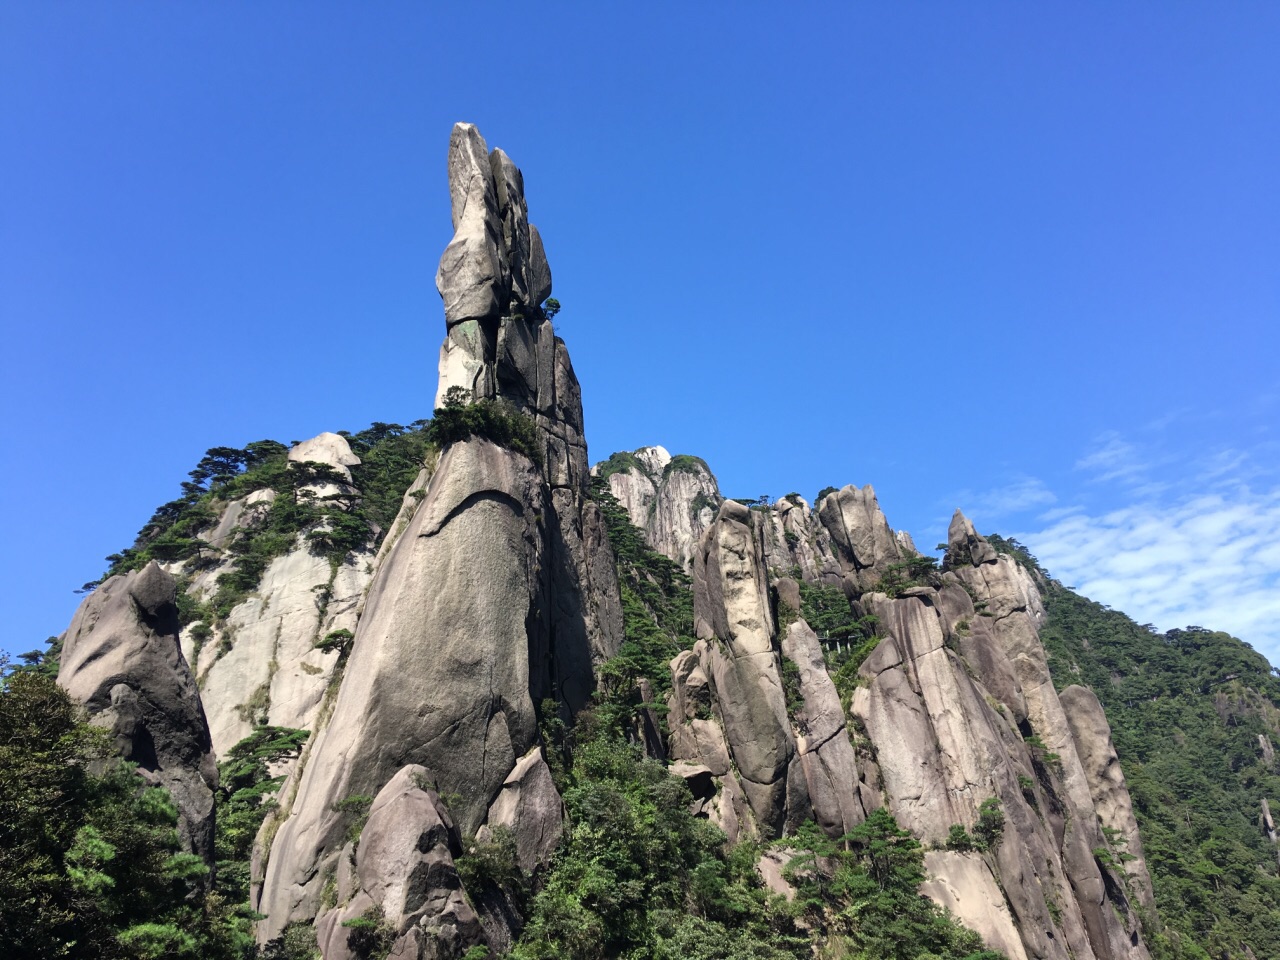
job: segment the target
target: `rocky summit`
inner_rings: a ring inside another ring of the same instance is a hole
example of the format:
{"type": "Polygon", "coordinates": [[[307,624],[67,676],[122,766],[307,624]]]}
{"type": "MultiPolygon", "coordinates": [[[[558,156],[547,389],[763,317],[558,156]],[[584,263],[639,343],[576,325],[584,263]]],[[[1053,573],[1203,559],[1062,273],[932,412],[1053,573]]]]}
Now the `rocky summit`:
{"type": "Polygon", "coordinates": [[[1126,641],[1126,661],[1109,652],[1127,628],[1088,611],[1023,549],[954,514],[940,561],[891,526],[870,483],[757,500],[727,500],[706,461],[652,445],[589,463],[581,391],[566,345],[553,328],[552,274],[517,165],[469,124],[455,125],[445,163],[454,231],[435,276],[444,309],[437,382],[416,388],[431,420],[209,452],[179,499],[161,508],[83,603],[52,657],[58,685],[106,737],[95,770],[119,756],[133,781],[168,793],[175,863],[196,863],[129,924],[105,906],[119,839],[104,826],[68,829],[69,888],[95,919],[105,955],[305,958],[810,957],[1096,960],[1277,956],[1245,914],[1264,910],[1275,880],[1274,749],[1280,706],[1257,664],[1179,687],[1178,697],[1216,697],[1213,714],[1245,737],[1226,774],[1249,768],[1243,834],[1206,827],[1235,867],[1178,849],[1177,783],[1159,780],[1170,750],[1135,735],[1134,710],[1161,697],[1159,657],[1132,659],[1133,643],[1182,649],[1183,635],[1126,641]],[[1180,877],[1199,872],[1201,885],[1245,891],[1204,922],[1180,877]],[[1148,679],[1145,696],[1115,697],[1136,670],[1148,679]]]}

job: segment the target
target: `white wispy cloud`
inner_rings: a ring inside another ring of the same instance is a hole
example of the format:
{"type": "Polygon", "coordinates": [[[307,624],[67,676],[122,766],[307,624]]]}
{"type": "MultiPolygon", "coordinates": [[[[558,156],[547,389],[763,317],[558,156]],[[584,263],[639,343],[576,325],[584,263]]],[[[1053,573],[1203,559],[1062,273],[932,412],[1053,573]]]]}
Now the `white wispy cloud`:
{"type": "Polygon", "coordinates": [[[1150,465],[1139,453],[1138,448],[1115,431],[1109,431],[1097,437],[1093,449],[1075,463],[1075,468],[1090,474],[1093,481],[1100,482],[1116,480],[1129,483],[1135,483],[1145,478],[1150,465]]]}
{"type": "Polygon", "coordinates": [[[1088,597],[1122,610],[1140,622],[1152,622],[1162,630],[1194,624],[1230,632],[1252,644],[1275,664],[1280,664],[1280,488],[1257,491],[1241,484],[1169,500],[1151,499],[1100,514],[1083,510],[1042,518],[1048,525],[1016,534],[1055,576],[1088,597]]]}
{"type": "Polygon", "coordinates": [[[1035,509],[1047,507],[1057,502],[1057,497],[1040,479],[1029,476],[1019,476],[1004,486],[981,493],[965,491],[956,495],[954,499],[971,517],[989,517],[997,519],[1035,509]]]}

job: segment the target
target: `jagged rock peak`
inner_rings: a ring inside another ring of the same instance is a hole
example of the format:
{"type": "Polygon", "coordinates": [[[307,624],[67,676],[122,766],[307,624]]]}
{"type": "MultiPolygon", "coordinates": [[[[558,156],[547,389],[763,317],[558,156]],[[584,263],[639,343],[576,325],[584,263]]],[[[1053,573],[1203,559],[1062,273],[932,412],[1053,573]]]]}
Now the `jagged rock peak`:
{"type": "Polygon", "coordinates": [[[195,682],[179,646],[175,580],[154,561],[142,569],[109,578],[82,602],[67,631],[57,681],[73,699],[84,705],[95,723],[112,730],[119,755],[137,764],[139,772],[148,782],[167,788],[179,811],[179,834],[185,848],[213,862],[214,791],[219,781],[209,730],[195,682]]]}
{"type": "Polygon", "coordinates": [[[978,565],[997,561],[997,553],[984,537],[978,534],[972,523],[958,508],[954,513],[948,529],[948,544],[946,559],[948,565],[978,565]]]}
{"type": "Polygon", "coordinates": [[[447,335],[440,352],[436,407],[442,406],[453,388],[460,388],[468,400],[501,399],[534,419],[545,442],[544,475],[553,488],[571,488],[584,496],[588,480],[580,388],[563,341],[558,338],[542,305],[551,292],[551,274],[537,229],[529,224],[521,172],[502,150],[490,151],[476,128],[469,124],[456,124],[450,140],[448,167],[455,234],[442,255],[435,282],[444,302],[447,335]]]}
{"type": "Polygon", "coordinates": [[[551,293],[550,271],[537,230],[528,223],[522,174],[502,150],[491,151],[475,125],[457,122],[452,131],[448,155],[448,175],[455,235],[442,256],[435,283],[444,301],[446,320],[450,327],[468,320],[496,319],[514,306],[523,316],[537,309],[551,293]]]}
{"type": "Polygon", "coordinates": [[[884,574],[889,566],[902,558],[900,546],[880,507],[873,487],[869,483],[861,488],[851,484],[822,498],[818,505],[819,520],[830,536],[837,549],[837,555],[841,563],[863,589],[870,589],[884,574]]]}

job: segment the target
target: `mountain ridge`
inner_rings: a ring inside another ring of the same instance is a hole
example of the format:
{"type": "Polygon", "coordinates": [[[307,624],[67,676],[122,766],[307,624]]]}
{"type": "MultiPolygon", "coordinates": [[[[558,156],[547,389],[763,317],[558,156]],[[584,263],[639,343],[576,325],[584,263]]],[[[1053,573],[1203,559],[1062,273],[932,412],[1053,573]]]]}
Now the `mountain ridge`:
{"type": "MultiPolygon", "coordinates": [[[[436,274],[446,318],[434,420],[317,437],[288,449],[270,442],[209,451],[179,499],[163,506],[85,604],[86,611],[141,582],[160,600],[122,605],[120,636],[70,631],[58,681],[117,733],[176,741],[174,731],[118,706],[145,694],[158,672],[146,666],[102,678],[110,703],[79,691],[72,656],[79,643],[145,647],[151,607],[173,608],[163,629],[189,709],[178,726],[227,760],[265,731],[282,731],[249,789],[265,797],[247,876],[259,950],[299,957],[478,957],[483,949],[520,956],[691,955],[690,938],[730,936],[729,889],[760,916],[750,930],[761,950],[898,956],[915,937],[950,958],[996,949],[1011,958],[1198,956],[1199,940],[1226,951],[1269,943],[1265,924],[1204,927],[1190,908],[1171,926],[1157,915],[1168,884],[1159,866],[1150,877],[1138,822],[1158,822],[1145,793],[1132,803],[1122,766],[1137,748],[1114,740],[1103,704],[1112,694],[1060,682],[1084,660],[1085,638],[1052,632],[1047,602],[1068,608],[1053,583],[1018,545],[983,535],[957,510],[941,566],[889,525],[871,485],[824,490],[813,506],[794,493],[773,502],[724,500],[707,463],[650,446],[588,467],[580,388],[550,315],[551,274],[513,162],[464,123],[451,136],[448,167],[455,233],[436,274]],[[572,872],[604,836],[584,834],[620,795],[670,829],[682,863],[671,886],[625,879],[641,853],[615,851],[606,894],[572,872]],[[889,940],[857,918],[875,886],[911,924],[889,940]],[[891,870],[875,860],[884,845],[903,851],[891,870]],[[777,848],[793,868],[769,872],[777,848]]],[[[1259,679],[1214,714],[1270,743],[1277,692],[1259,679]]],[[[140,765],[156,774],[195,769],[211,795],[220,788],[205,759],[144,757],[140,765]]],[[[1249,789],[1274,796],[1272,755],[1249,789]]],[[[180,802],[177,823],[190,836],[200,817],[180,802]]],[[[1270,885],[1240,884],[1251,905],[1270,885]]]]}

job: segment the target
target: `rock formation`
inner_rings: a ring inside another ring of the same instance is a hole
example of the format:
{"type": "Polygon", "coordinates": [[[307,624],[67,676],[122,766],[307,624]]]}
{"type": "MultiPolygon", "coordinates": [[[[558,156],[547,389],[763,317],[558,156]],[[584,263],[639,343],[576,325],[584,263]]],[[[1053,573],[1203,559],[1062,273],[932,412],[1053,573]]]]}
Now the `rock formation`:
{"type": "MultiPolygon", "coordinates": [[[[334,565],[299,536],[291,548],[268,563],[255,590],[234,607],[222,622],[189,625],[183,632],[183,648],[197,678],[216,750],[221,756],[262,722],[301,730],[315,727],[339,661],[338,652],[317,649],[315,643],[336,630],[355,630],[357,608],[369,585],[374,534],[371,529],[365,550],[334,565]]],[[[219,578],[231,570],[236,556],[228,549],[237,535],[261,523],[277,494],[268,487],[224,503],[219,518],[205,538],[214,550],[189,561],[170,565],[171,571],[187,580],[187,594],[205,604],[216,596],[219,578]]],[[[338,480],[308,485],[302,489],[318,499],[340,494],[359,496],[351,481],[350,467],[359,464],[346,439],[331,432],[293,446],[288,455],[290,464],[315,463],[332,470],[338,480]]]]}
{"type": "Polygon", "coordinates": [[[389,927],[390,957],[460,958],[470,947],[484,942],[480,921],[465,896],[453,860],[462,853],[460,837],[448,811],[435,792],[425,785],[431,774],[423,767],[409,764],[396,773],[378,793],[355,845],[354,865],[349,858],[335,878],[333,896],[340,905],[322,910],[316,921],[317,940],[325,960],[355,960],[368,954],[351,943],[361,933],[344,924],[363,918],[389,927]]]}
{"type": "Polygon", "coordinates": [[[179,811],[179,834],[184,847],[213,863],[214,796],[218,775],[201,700],[178,641],[178,615],[173,578],[153,562],[142,569],[109,578],[82,602],[65,636],[57,683],[86,707],[94,723],[112,731],[119,755],[136,764],[144,779],[169,791],[179,811]]]}
{"type": "Polygon", "coordinates": [[[768,586],[749,509],[733,501],[725,501],[694,556],[694,626],[700,640],[706,641],[703,668],[715,691],[731,757],[756,820],[766,836],[778,836],[784,827],[804,819],[809,812],[781,679],[781,663],[774,646],[774,625],[768,586]]]}
{"type": "MultiPolygon", "coordinates": [[[[475,127],[459,123],[451,139],[448,164],[455,234],[442,259],[436,281],[445,304],[447,334],[440,358],[439,403],[457,386],[472,401],[498,401],[535,421],[541,456],[533,460],[479,437],[450,445],[412,506],[407,500],[374,572],[331,719],[314,738],[297,781],[288,785],[273,844],[264,853],[261,939],[272,939],[291,921],[314,918],[322,908],[324,889],[348,868],[349,797],[377,795],[411,766],[420,782],[450,801],[449,815],[465,835],[507,826],[515,835],[522,865],[532,868],[547,858],[558,837],[561,805],[539,751],[538,704],[550,699],[567,718],[584,705],[594,686],[594,666],[615,652],[621,640],[621,611],[613,559],[598,507],[586,498],[588,479],[580,394],[567,351],[540,308],[552,287],[538,232],[528,224],[521,175],[502,151],[489,152],[475,127]]],[[[428,956],[426,939],[404,956],[428,956]]],[[[337,906],[349,913],[355,900],[337,906]]]]}
{"type": "MultiPolygon", "coordinates": [[[[921,889],[1011,958],[1146,958],[1133,907],[1151,902],[1150,886],[1122,777],[1117,776],[1107,723],[1088,692],[1067,691],[1060,700],[1052,684],[1037,629],[1044,612],[1034,580],[1012,557],[998,554],[960,513],[953,524],[945,571],[928,584],[895,586],[896,596],[866,591],[904,557],[903,541],[892,533],[869,488],[848,487],[824,498],[818,515],[843,571],[843,583],[878,622],[882,638],[862,664],[850,711],[875,756],[860,758],[825,663],[822,646],[799,614],[800,589],[786,577],[770,580],[766,530],[803,503],[752,509],[727,501],[694,553],[697,646],[672,661],[671,754],[702,808],[731,835],[781,833],[810,812],[830,835],[839,836],[884,802],[900,823],[928,845],[946,846],[953,824],[972,832],[990,828],[988,807],[999,811],[999,829],[984,856],[936,848],[927,855],[932,880],[921,889]],[[792,693],[787,694],[782,665],[795,664],[792,693]]],[[[810,566],[810,580],[824,579],[810,566]]]]}
{"type": "Polygon", "coordinates": [[[714,475],[700,458],[684,455],[673,457],[662,446],[642,447],[631,453],[620,453],[593,468],[593,472],[606,476],[612,493],[627,510],[634,524],[644,531],[646,541],[653,549],[675,561],[688,573],[692,570],[694,548],[704,532],[714,519],[722,498],[714,475]]]}
{"type": "MultiPolygon", "coordinates": [[[[757,510],[762,561],[766,569],[778,577],[794,574],[807,581],[847,586],[848,592],[859,593],[872,587],[894,564],[917,554],[908,533],[890,529],[870,484],[861,488],[851,485],[823,496],[816,510],[799,494],[791,493],[757,510]]],[[[715,517],[722,498],[715,477],[702,459],[686,455],[673,457],[660,445],[617,454],[593,467],[593,472],[607,478],[612,493],[627,510],[633,523],[642,530],[650,547],[680,563],[691,573],[696,545],[715,517]]]]}
{"type": "Polygon", "coordinates": [[[870,589],[884,574],[890,565],[903,559],[899,543],[880,508],[873,488],[868,484],[861,488],[849,485],[823,498],[818,506],[820,520],[830,535],[840,562],[862,590],[870,589]]]}
{"type": "MultiPolygon", "coordinates": [[[[236,540],[259,529],[296,489],[287,483],[211,503],[197,556],[107,580],[81,607],[67,635],[59,682],[115,733],[121,752],[176,797],[187,848],[211,856],[213,759],[264,723],[312,732],[257,840],[252,899],[264,944],[295,923],[313,924],[324,960],[361,956],[360,930],[376,930],[397,960],[456,959],[478,945],[502,952],[519,926],[492,892],[464,891],[455,860],[467,847],[510,835],[519,869],[534,877],[548,865],[566,829],[564,807],[545,754],[539,720],[573,722],[592,697],[600,664],[617,653],[624,637],[615,558],[590,486],[580,390],[567,350],[544,308],[553,286],[541,238],[529,222],[521,172],[467,123],[455,126],[447,161],[454,233],[436,273],[446,320],[435,403],[471,402],[531,421],[535,445],[516,451],[480,434],[453,442],[423,466],[375,553],[378,531],[343,556],[322,556],[301,536],[267,562],[254,589],[235,593],[218,614],[178,628],[173,572],[197,607],[211,604],[237,565],[236,540]],[[352,641],[340,653],[321,642],[336,635],[352,641]]],[[[713,821],[730,841],[784,838],[810,819],[838,839],[882,807],[927,847],[925,892],[1012,960],[1147,960],[1136,916],[1154,900],[1130,799],[1098,698],[1080,686],[1056,692],[1038,631],[1045,614],[1036,572],[989,544],[957,510],[941,571],[919,557],[909,536],[890,527],[871,485],[828,489],[812,507],[799,493],[751,506],[725,499],[705,462],[655,446],[613,456],[595,467],[652,547],[691,572],[694,642],[672,660],[665,743],[649,680],[638,681],[634,740],[688,786],[692,812],[713,821]],[[803,616],[810,585],[848,607],[858,624],[819,638],[803,616]]],[[[343,436],[326,432],[288,451],[298,497],[338,505],[358,498],[359,461],[343,436]]],[[[759,867],[774,889],[793,894],[783,878],[786,848],[775,847],[759,867]]],[[[1275,831],[1263,800],[1263,829],[1275,831]]]]}
{"type": "Polygon", "coordinates": [[[1143,905],[1150,907],[1154,905],[1154,896],[1136,820],[1124,775],[1111,740],[1109,724],[1096,694],[1086,687],[1075,685],[1064,688],[1059,695],[1088,784],[1097,816],[1111,847],[1124,855],[1119,859],[1132,888],[1143,905]]]}

